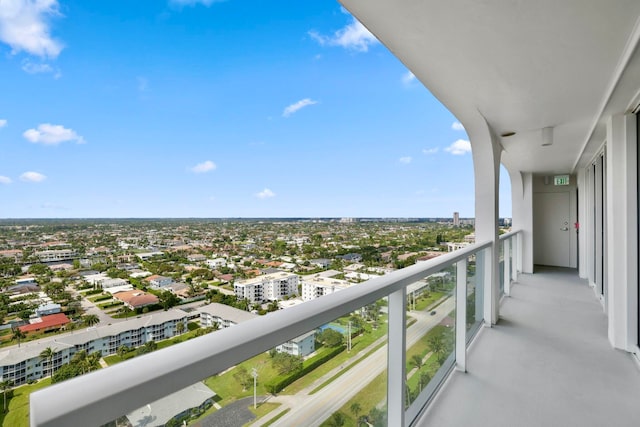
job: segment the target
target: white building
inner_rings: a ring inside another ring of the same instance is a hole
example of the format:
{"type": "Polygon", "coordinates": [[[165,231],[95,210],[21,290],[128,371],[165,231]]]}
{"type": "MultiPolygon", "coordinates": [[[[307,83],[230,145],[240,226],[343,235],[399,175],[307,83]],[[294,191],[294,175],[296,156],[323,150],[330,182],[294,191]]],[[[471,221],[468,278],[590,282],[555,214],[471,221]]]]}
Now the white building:
{"type": "Polygon", "coordinates": [[[311,276],[304,276],[301,278],[302,286],[302,297],[303,301],[310,301],[316,298],[336,292],[345,289],[353,284],[345,280],[322,276],[318,274],[315,274],[311,276]]]}
{"type": "Polygon", "coordinates": [[[217,324],[220,329],[230,327],[259,316],[255,314],[226,305],[217,303],[212,303],[200,307],[197,309],[200,314],[201,327],[210,327],[217,324]]]}
{"type": "Polygon", "coordinates": [[[205,262],[210,268],[215,269],[222,267],[224,267],[228,264],[225,258],[216,258],[214,259],[207,259],[205,262]]]}
{"type": "Polygon", "coordinates": [[[129,285],[128,281],[123,279],[117,278],[108,278],[99,281],[100,286],[105,290],[110,288],[126,286],[129,285]]]}
{"type": "Polygon", "coordinates": [[[0,351],[0,378],[13,381],[15,385],[21,385],[28,381],[39,379],[50,374],[48,363],[40,358],[41,352],[49,347],[55,350],[55,355],[52,362],[54,372],[62,365],[68,363],[75,353],[83,349],[89,354],[100,351],[103,356],[115,354],[120,346],[125,345],[131,349],[143,345],[149,341],[156,341],[170,338],[177,334],[176,325],[183,322],[186,331],[187,315],[183,310],[173,309],[138,318],[133,318],[126,321],[104,326],[88,328],[84,331],[77,331],[39,340],[22,343],[19,347],[14,345],[0,351]]]}
{"type": "Polygon", "coordinates": [[[245,299],[253,303],[261,303],[265,301],[276,301],[289,296],[293,296],[298,294],[299,275],[285,272],[277,272],[260,276],[250,279],[234,282],[234,290],[238,298],[245,299]]]}
{"type": "Polygon", "coordinates": [[[314,330],[297,337],[277,346],[276,349],[277,352],[287,353],[296,356],[300,356],[304,357],[307,356],[315,351],[315,330],[314,330]]]}
{"type": "Polygon", "coordinates": [[[71,260],[77,257],[77,253],[71,249],[60,249],[58,250],[48,250],[36,252],[34,255],[42,262],[53,262],[60,261],[71,260]]]}

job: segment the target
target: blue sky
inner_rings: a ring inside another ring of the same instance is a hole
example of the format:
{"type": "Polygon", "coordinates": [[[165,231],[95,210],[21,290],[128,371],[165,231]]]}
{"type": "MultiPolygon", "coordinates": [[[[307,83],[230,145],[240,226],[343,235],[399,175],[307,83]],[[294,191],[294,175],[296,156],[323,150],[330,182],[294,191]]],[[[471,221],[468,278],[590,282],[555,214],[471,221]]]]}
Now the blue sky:
{"type": "MultiPolygon", "coordinates": [[[[0,9],[0,218],[94,217],[423,217],[450,216],[456,210],[464,217],[474,216],[473,169],[468,138],[456,119],[419,82],[338,3],[323,1],[174,0],[98,1],[66,0],[1,0],[0,9]]],[[[501,216],[510,216],[510,197],[507,183],[502,184],[501,216]]]]}

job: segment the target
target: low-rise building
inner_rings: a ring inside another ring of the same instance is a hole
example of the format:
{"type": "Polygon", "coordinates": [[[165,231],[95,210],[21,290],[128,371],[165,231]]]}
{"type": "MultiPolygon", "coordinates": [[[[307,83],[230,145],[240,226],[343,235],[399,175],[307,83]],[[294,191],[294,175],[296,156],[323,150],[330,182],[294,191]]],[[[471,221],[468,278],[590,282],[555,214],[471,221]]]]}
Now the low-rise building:
{"type": "Polygon", "coordinates": [[[296,356],[300,356],[305,357],[314,352],[315,350],[315,330],[302,335],[292,339],[276,347],[276,351],[290,354],[296,356]]]}
{"type": "Polygon", "coordinates": [[[32,380],[37,380],[49,375],[64,364],[68,363],[76,352],[84,350],[89,354],[100,352],[103,356],[115,354],[120,346],[124,345],[130,348],[134,348],[143,345],[149,341],[155,341],[170,338],[177,334],[177,323],[183,323],[186,329],[188,313],[177,309],[158,312],[147,316],[132,318],[126,321],[104,326],[87,328],[83,331],[76,331],[43,339],[22,343],[20,347],[16,345],[0,350],[0,378],[11,381],[16,385],[21,385],[32,380]],[[47,348],[54,349],[54,355],[51,366],[39,356],[47,348]]]}
{"type": "Polygon", "coordinates": [[[33,253],[39,260],[41,262],[53,262],[60,261],[71,260],[77,257],[77,253],[71,249],[60,249],[56,250],[46,250],[33,253]]]}
{"type": "Polygon", "coordinates": [[[226,305],[217,303],[212,303],[198,308],[200,315],[201,326],[206,327],[210,327],[216,324],[220,329],[227,328],[245,321],[250,320],[259,316],[255,314],[226,305]]]}

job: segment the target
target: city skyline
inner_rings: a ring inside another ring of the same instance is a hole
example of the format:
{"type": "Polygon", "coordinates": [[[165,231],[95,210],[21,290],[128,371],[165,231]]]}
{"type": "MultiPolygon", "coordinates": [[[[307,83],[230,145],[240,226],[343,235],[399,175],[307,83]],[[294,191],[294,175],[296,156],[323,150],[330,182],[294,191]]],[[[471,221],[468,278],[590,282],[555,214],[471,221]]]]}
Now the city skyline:
{"type": "MultiPolygon", "coordinates": [[[[131,5],[120,0],[89,5],[78,0],[0,3],[0,88],[5,95],[0,100],[0,218],[299,217],[450,217],[455,210],[463,217],[474,217],[473,168],[469,142],[462,126],[387,49],[337,3],[301,4],[287,0],[272,4],[203,0],[146,0],[131,5]]],[[[510,192],[505,171],[501,185],[500,217],[511,217],[510,192]]]]}

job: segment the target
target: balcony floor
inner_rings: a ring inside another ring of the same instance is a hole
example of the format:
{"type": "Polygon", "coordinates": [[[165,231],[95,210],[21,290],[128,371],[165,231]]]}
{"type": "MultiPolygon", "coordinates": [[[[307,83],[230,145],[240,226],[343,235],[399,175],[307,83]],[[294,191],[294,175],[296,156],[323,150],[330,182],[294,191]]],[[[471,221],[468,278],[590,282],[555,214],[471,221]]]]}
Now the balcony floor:
{"type": "Polygon", "coordinates": [[[638,426],[640,422],[640,370],[628,353],[611,348],[607,336],[606,318],[592,290],[572,269],[539,268],[534,275],[520,275],[518,283],[512,286],[511,297],[503,299],[499,323],[492,328],[485,328],[468,353],[467,373],[455,372],[418,422],[417,426],[459,427],[478,426],[506,427],[573,426],[638,426]]]}

